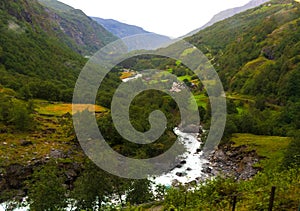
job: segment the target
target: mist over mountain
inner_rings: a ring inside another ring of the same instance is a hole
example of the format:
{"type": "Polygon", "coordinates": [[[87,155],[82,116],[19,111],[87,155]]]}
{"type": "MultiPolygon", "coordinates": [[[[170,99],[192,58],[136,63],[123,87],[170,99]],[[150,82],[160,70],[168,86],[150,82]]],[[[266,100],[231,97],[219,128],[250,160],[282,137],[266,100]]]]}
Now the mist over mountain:
{"type": "Polygon", "coordinates": [[[134,35],[139,34],[150,33],[141,27],[124,23],[111,19],[105,19],[97,17],[92,17],[92,19],[96,21],[105,28],[115,35],[120,38],[124,38],[125,37],[134,35]]]}
{"type": "MultiPolygon", "coordinates": [[[[143,45],[148,50],[167,45],[172,40],[168,37],[163,35],[161,35],[147,31],[140,27],[139,26],[131,25],[117,21],[118,20],[109,19],[105,19],[96,17],[92,17],[92,19],[96,21],[105,28],[117,37],[122,38],[128,37],[136,35],[145,34],[150,35],[146,37],[151,37],[151,39],[147,40],[147,46],[145,42],[143,45]]],[[[138,41],[142,43],[142,40],[138,41]]]]}

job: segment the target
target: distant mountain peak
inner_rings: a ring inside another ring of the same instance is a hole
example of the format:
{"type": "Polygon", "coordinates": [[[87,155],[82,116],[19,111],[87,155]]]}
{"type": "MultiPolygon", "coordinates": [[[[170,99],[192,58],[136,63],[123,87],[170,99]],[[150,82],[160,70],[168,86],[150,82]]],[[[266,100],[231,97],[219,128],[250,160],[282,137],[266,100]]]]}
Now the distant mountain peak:
{"type": "Polygon", "coordinates": [[[97,22],[105,28],[116,36],[120,38],[122,38],[134,35],[140,34],[151,33],[145,30],[141,27],[124,23],[113,19],[105,19],[97,17],[90,17],[97,22]]]}
{"type": "Polygon", "coordinates": [[[140,47],[143,46],[146,50],[150,50],[167,45],[171,42],[170,38],[166,36],[153,33],[145,30],[141,27],[124,23],[111,19],[105,19],[96,17],[92,17],[93,21],[94,20],[101,25],[107,30],[109,31],[116,36],[120,38],[130,37],[131,36],[144,34],[147,39],[148,40],[142,40],[140,36],[135,37],[137,42],[135,45],[140,47]]]}
{"type": "Polygon", "coordinates": [[[210,21],[201,27],[189,33],[185,36],[184,37],[193,35],[194,34],[218,22],[233,16],[237,14],[256,7],[261,5],[271,0],[252,0],[243,6],[233,8],[222,11],[214,16],[213,17],[210,21]]]}

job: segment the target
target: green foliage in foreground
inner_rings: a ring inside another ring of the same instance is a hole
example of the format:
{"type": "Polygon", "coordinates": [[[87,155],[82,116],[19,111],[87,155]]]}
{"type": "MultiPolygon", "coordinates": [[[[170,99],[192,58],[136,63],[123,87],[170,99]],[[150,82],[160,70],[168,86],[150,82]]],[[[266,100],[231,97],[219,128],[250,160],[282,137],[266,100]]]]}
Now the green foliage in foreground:
{"type": "Polygon", "coordinates": [[[28,185],[29,192],[28,195],[30,207],[30,210],[34,211],[38,211],[43,210],[52,211],[63,210],[62,208],[67,206],[66,193],[65,195],[66,189],[63,185],[64,179],[61,175],[57,166],[53,164],[49,163],[45,165],[40,169],[36,169],[33,175],[32,174],[32,179],[28,185]]]}
{"type": "Polygon", "coordinates": [[[237,210],[245,211],[254,210],[267,210],[269,202],[271,187],[276,185],[276,193],[274,205],[274,210],[294,210],[298,208],[300,191],[300,169],[289,169],[291,170],[281,171],[275,170],[268,172],[258,174],[251,181],[235,181],[231,179],[226,179],[219,177],[201,184],[191,190],[187,190],[187,188],[183,186],[169,189],[164,202],[165,209],[173,208],[180,210],[229,210],[232,205],[233,196],[237,196],[238,201],[237,206],[237,210]]]}
{"type": "Polygon", "coordinates": [[[285,156],[283,160],[283,164],[285,168],[300,167],[300,130],[295,133],[293,138],[288,147],[285,153],[285,156]]]}
{"type": "Polygon", "coordinates": [[[16,131],[26,131],[31,129],[34,125],[32,113],[33,113],[33,104],[31,101],[27,102],[20,100],[15,99],[8,95],[4,94],[0,92],[0,131],[1,133],[5,132],[9,132],[13,130],[16,131]]]}
{"type": "Polygon", "coordinates": [[[41,167],[35,169],[31,180],[27,182],[27,187],[29,191],[27,202],[30,207],[30,210],[36,211],[45,210],[49,211],[66,210],[66,208],[72,206],[71,210],[117,210],[130,204],[136,205],[149,202],[153,200],[153,195],[151,191],[151,183],[148,179],[138,180],[126,179],[111,175],[99,168],[90,161],[85,162],[85,167],[81,175],[76,181],[72,190],[64,184],[67,178],[60,162],[56,159],[41,167]],[[111,202],[113,201],[118,201],[118,204],[111,202]]]}

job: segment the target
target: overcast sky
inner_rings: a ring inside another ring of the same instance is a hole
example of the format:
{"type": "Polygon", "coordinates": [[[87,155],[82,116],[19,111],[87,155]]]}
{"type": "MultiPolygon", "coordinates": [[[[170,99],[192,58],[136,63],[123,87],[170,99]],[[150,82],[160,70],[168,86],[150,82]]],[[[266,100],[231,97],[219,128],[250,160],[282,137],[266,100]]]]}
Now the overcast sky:
{"type": "Polygon", "coordinates": [[[59,0],[75,8],[83,10],[87,15],[109,19],[113,19],[130,24],[142,27],[148,31],[169,36],[175,38],[186,34],[203,25],[209,21],[214,15],[223,10],[243,5],[250,1],[250,0],[184,0],[153,0],[149,1],[143,0],[59,0]]]}

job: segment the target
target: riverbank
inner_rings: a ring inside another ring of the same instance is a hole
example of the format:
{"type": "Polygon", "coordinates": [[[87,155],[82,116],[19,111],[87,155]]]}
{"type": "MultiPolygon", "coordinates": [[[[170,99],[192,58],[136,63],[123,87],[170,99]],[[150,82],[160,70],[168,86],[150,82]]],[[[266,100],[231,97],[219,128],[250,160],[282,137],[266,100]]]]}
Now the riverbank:
{"type": "Polygon", "coordinates": [[[209,172],[216,177],[217,175],[234,178],[236,180],[246,180],[250,179],[256,175],[261,169],[260,167],[256,167],[256,165],[263,157],[259,156],[255,150],[248,150],[246,145],[239,146],[237,147],[233,146],[233,142],[222,146],[220,146],[207,158],[211,164],[211,170],[209,166],[204,170],[209,172]]]}

